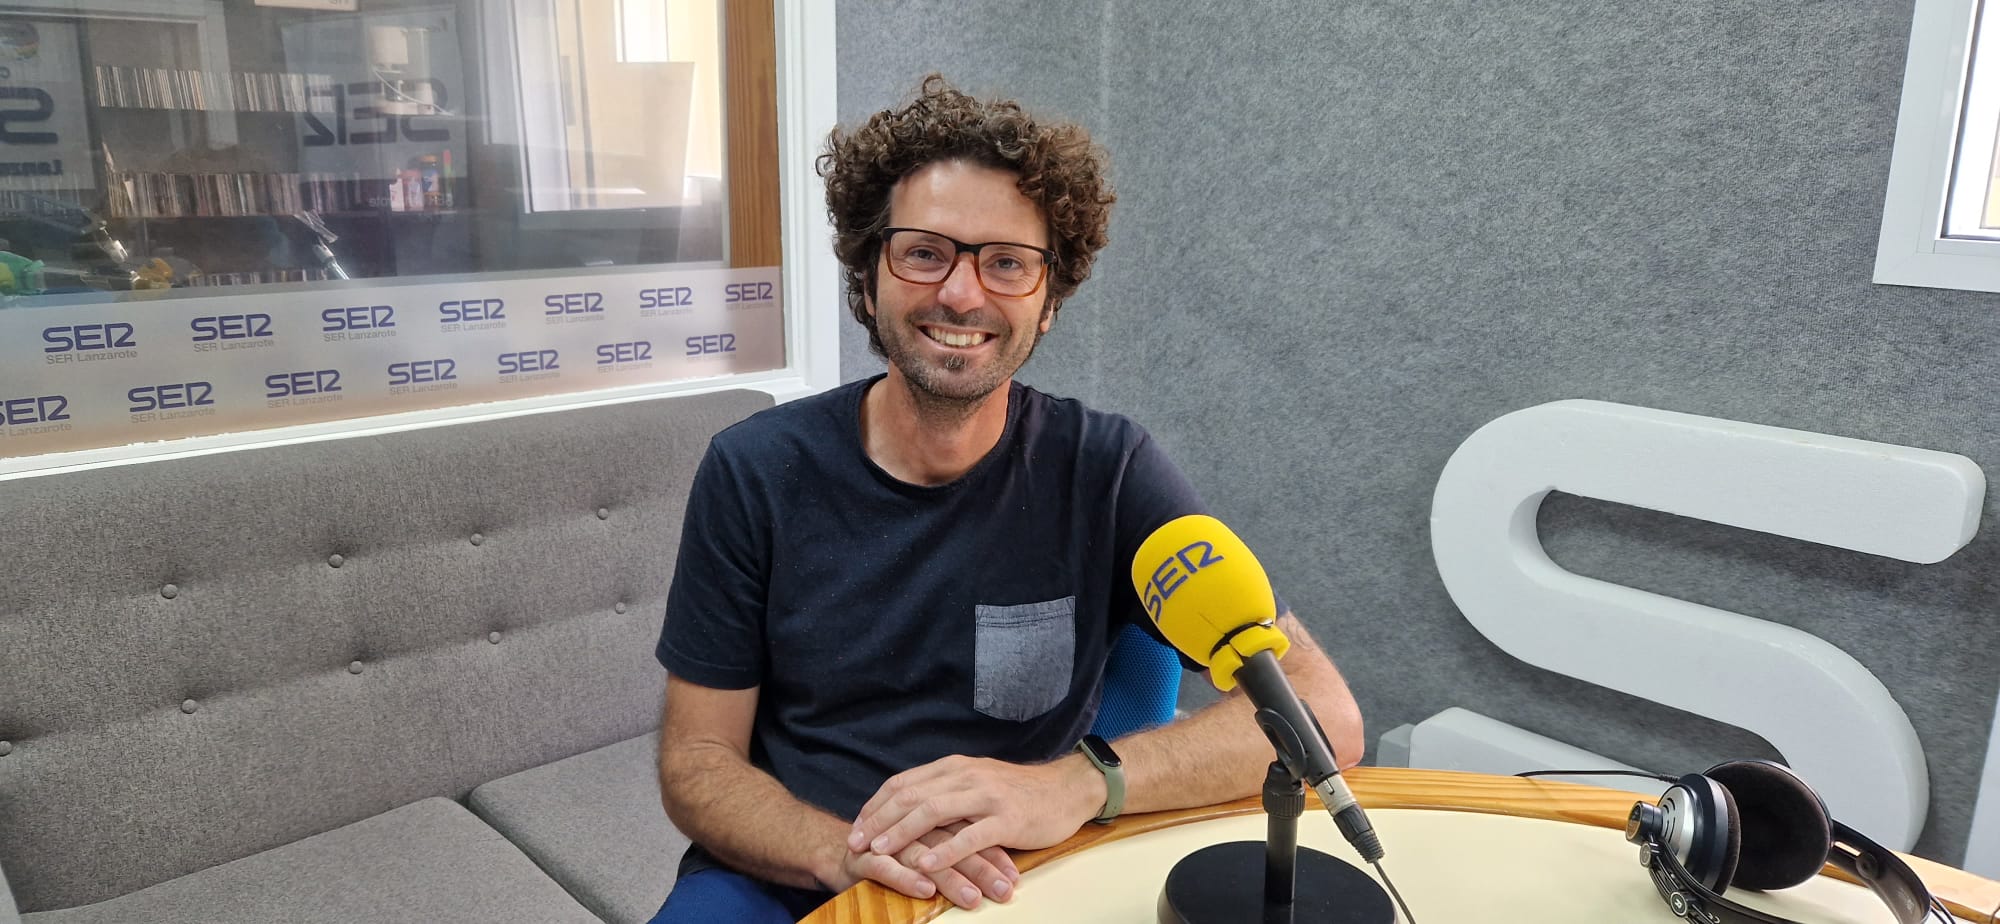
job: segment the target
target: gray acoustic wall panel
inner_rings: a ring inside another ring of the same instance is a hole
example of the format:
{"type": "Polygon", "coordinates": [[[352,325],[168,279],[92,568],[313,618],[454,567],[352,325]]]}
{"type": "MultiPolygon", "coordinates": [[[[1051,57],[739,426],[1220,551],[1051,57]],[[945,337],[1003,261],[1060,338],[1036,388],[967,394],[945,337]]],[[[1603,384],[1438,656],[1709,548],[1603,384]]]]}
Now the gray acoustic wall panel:
{"type": "MultiPolygon", "coordinates": [[[[1909,4],[1861,0],[1749,4],[1278,2],[913,3],[849,1],[839,7],[841,116],[848,122],[908,97],[921,73],[939,68],[971,91],[1086,120],[1112,153],[1120,197],[1107,253],[1023,378],[1133,416],[1159,436],[1221,515],[1243,533],[1351,680],[1375,734],[1457,704],[1637,764],[1678,772],[1772,751],[1760,738],[1701,718],[1532,668],[1502,653],[1464,621],[1437,580],[1426,528],[1432,489],[1449,453],[1479,425],[1510,411],[1561,398],[1592,398],[1962,453],[2000,472],[2000,400],[1985,387],[2000,340],[2000,297],[1870,284],[1911,13],[1909,4]]],[[[1963,848],[2000,674],[1982,654],[2000,649],[1994,541],[1985,535],[1942,565],[1917,566],[1560,495],[1545,505],[1540,528],[1554,558],[1572,570],[1804,628],[1844,648],[1880,677],[1911,716],[1931,762],[1932,810],[1919,853],[1955,862],[1963,848]]],[[[879,370],[855,329],[842,353],[848,378],[879,370]]]]}

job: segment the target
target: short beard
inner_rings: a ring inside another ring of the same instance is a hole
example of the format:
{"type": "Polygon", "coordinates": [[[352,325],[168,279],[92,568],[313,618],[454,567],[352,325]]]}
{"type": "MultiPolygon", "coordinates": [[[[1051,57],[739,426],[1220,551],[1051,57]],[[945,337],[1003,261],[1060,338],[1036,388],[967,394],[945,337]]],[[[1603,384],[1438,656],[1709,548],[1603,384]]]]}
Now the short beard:
{"type": "Polygon", "coordinates": [[[904,380],[906,389],[919,416],[923,419],[934,423],[949,424],[961,423],[971,418],[991,392],[975,397],[961,397],[939,394],[924,383],[905,375],[904,380]]]}
{"type": "MultiPolygon", "coordinates": [[[[954,393],[946,390],[946,386],[933,375],[936,370],[918,361],[899,361],[898,356],[909,357],[910,353],[892,350],[888,358],[901,372],[908,392],[919,413],[927,419],[942,423],[958,423],[970,418],[1000,386],[1010,381],[1029,361],[1044,334],[1038,327],[1034,332],[1029,348],[1020,365],[988,386],[974,393],[954,393]]],[[[944,371],[955,372],[965,367],[964,357],[950,356],[944,362],[944,371]]]]}

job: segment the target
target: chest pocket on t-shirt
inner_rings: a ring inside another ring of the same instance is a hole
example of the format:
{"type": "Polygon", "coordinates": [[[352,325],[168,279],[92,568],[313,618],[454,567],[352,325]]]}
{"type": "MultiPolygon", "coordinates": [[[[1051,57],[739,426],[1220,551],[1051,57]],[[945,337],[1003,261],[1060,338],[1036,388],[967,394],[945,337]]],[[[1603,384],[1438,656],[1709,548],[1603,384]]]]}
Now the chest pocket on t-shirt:
{"type": "Polygon", "coordinates": [[[1060,703],[1071,687],[1075,653],[1075,596],[1043,602],[1008,606],[976,605],[974,708],[981,713],[1001,720],[1024,721],[1042,715],[1060,703]]]}

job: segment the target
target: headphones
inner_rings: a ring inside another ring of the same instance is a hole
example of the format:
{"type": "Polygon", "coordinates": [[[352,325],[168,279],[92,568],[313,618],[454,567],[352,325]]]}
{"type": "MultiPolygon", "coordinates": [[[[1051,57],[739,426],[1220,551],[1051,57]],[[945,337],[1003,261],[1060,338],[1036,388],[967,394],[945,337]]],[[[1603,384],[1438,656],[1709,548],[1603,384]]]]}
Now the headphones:
{"type": "Polygon", "coordinates": [[[1806,883],[1828,862],[1866,885],[1893,913],[1899,924],[1920,924],[1934,912],[1952,920],[1915,873],[1900,857],[1830,817],[1821,798],[1791,769],[1769,761],[1747,760],[1722,763],[1701,774],[1658,778],[1672,783],[1655,805],[1642,802],[1633,805],[1625,830],[1626,839],[1641,846],[1640,858],[1673,914],[1699,924],[1795,924],[1788,920],[1729,901],[1722,894],[1731,887],[1765,892],[1806,883]]]}

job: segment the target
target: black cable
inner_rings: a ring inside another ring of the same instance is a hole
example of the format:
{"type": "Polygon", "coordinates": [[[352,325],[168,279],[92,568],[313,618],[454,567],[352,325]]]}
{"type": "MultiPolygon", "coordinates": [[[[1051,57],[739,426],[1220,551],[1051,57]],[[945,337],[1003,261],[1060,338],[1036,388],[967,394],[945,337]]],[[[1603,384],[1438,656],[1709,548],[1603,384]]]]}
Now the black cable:
{"type": "Polygon", "coordinates": [[[1525,778],[1548,775],[1569,776],[1619,776],[1651,779],[1669,783],[1676,783],[1678,778],[1662,774],[1638,771],[1594,769],[1596,770],[1541,770],[1520,772],[1513,776],[1525,778]]]}
{"type": "Polygon", "coordinates": [[[1409,909],[1378,860],[1372,863],[1383,882],[1392,896],[1396,904],[1400,909],[1404,920],[1409,924],[1417,924],[1409,909]]]}

